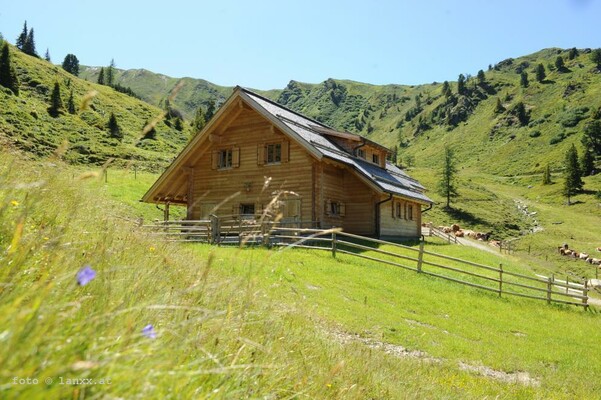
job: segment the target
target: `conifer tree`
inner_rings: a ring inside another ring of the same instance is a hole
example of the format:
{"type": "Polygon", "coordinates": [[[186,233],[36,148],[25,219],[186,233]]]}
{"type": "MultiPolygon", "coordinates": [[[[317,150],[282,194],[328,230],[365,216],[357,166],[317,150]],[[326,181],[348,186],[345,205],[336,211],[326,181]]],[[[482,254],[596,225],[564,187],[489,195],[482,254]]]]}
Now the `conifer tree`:
{"type": "Polygon", "coordinates": [[[563,59],[561,56],[557,56],[556,60],[555,61],[555,66],[558,71],[561,72],[565,69],[565,64],[563,59]]]}
{"type": "Polygon", "coordinates": [[[438,194],[446,198],[446,204],[445,208],[449,209],[450,207],[451,197],[458,196],[456,181],[457,168],[453,150],[449,147],[445,147],[444,152],[443,166],[442,167],[440,176],[440,180],[438,184],[438,194]]]}
{"type": "Polygon", "coordinates": [[[11,90],[15,95],[19,95],[19,82],[14,67],[11,62],[10,55],[10,51],[9,46],[7,42],[3,42],[1,46],[0,53],[0,85],[1,85],[11,90]]]}
{"type": "Polygon", "coordinates": [[[147,119],[142,130],[144,134],[144,135],[141,140],[148,140],[146,139],[155,140],[156,138],[157,132],[155,128],[155,125],[150,123],[147,119]]]}
{"type": "Polygon", "coordinates": [[[550,167],[549,164],[547,164],[543,174],[543,185],[548,185],[552,183],[550,167]]]}
{"type": "Polygon", "coordinates": [[[495,108],[495,112],[496,114],[500,114],[504,112],[505,111],[505,107],[503,106],[501,101],[499,97],[497,97],[496,102],[495,108]]]}
{"type": "Polygon", "coordinates": [[[23,48],[27,40],[28,32],[27,25],[27,21],[25,21],[24,24],[23,30],[16,40],[16,46],[18,49],[23,51],[23,48]]]}
{"type": "Polygon", "coordinates": [[[480,85],[484,85],[486,82],[485,74],[483,70],[479,70],[477,74],[477,78],[479,86],[480,85]]]}
{"type": "Polygon", "coordinates": [[[458,78],[458,82],[457,83],[458,85],[457,90],[459,95],[463,95],[465,92],[465,76],[462,74],[460,74],[458,78]]]}
{"type": "Polygon", "coordinates": [[[522,71],[520,75],[520,84],[522,87],[527,88],[529,85],[528,74],[526,71],[522,71]]]}
{"type": "Polygon", "coordinates": [[[207,122],[211,121],[210,120],[213,116],[215,112],[215,101],[211,99],[212,100],[209,100],[207,108],[205,115],[205,121],[207,122]]]}
{"type": "Polygon", "coordinates": [[[571,60],[575,59],[578,55],[579,54],[577,49],[575,47],[571,49],[570,48],[568,55],[568,59],[571,60]]]}
{"type": "Polygon", "coordinates": [[[109,86],[113,86],[114,80],[114,70],[115,64],[114,59],[111,59],[111,61],[109,65],[106,70],[106,85],[109,86]]]}
{"type": "Polygon", "coordinates": [[[44,59],[49,62],[51,62],[51,58],[50,55],[48,47],[45,53],[44,59]]]}
{"type": "Polygon", "coordinates": [[[582,173],[582,176],[591,176],[593,173],[595,166],[595,158],[591,150],[585,149],[583,153],[580,161],[580,165],[582,173]]]}
{"type": "Polygon", "coordinates": [[[442,89],[442,93],[445,97],[446,98],[450,97],[452,95],[452,91],[450,85],[448,81],[444,81],[443,84],[442,89]]]}
{"type": "Polygon", "coordinates": [[[544,65],[541,63],[537,65],[536,70],[536,79],[538,82],[542,82],[545,80],[546,76],[544,65]]]}
{"type": "Polygon", "coordinates": [[[62,68],[66,71],[76,76],[78,76],[79,72],[79,61],[75,55],[71,54],[67,54],[62,64],[62,68]]]}
{"type": "Polygon", "coordinates": [[[598,70],[601,70],[601,47],[600,49],[596,49],[591,52],[591,61],[595,63],[598,70]]]}
{"type": "Polygon", "coordinates": [[[565,177],[563,193],[567,198],[568,205],[571,204],[570,200],[572,196],[579,192],[582,188],[584,184],[581,178],[582,174],[579,163],[577,150],[573,144],[572,145],[566,154],[565,163],[565,177]]]}
{"type": "Polygon", "coordinates": [[[110,136],[119,140],[123,138],[123,133],[122,133],[117,121],[116,117],[113,112],[112,114],[111,112],[107,126],[108,130],[109,128],[110,136]]]}
{"type": "Polygon", "coordinates": [[[38,57],[35,47],[34,30],[35,29],[31,28],[27,37],[22,51],[26,54],[36,57],[38,57]]]}
{"type": "Polygon", "coordinates": [[[73,90],[72,91],[71,89],[70,94],[67,104],[67,111],[71,114],[75,114],[76,110],[74,101],[73,90]]]}
{"type": "Polygon", "coordinates": [[[101,67],[98,77],[97,83],[103,85],[105,84],[104,69],[104,67],[101,67]]]}
{"type": "Polygon", "coordinates": [[[601,155],[601,120],[594,120],[586,124],[584,131],[584,135],[582,139],[582,143],[587,151],[592,151],[594,155],[601,155]]]}
{"type": "Polygon", "coordinates": [[[55,82],[54,85],[53,90],[51,94],[50,101],[50,106],[48,110],[50,115],[55,117],[59,114],[63,107],[60,90],[60,86],[58,82],[55,82]]]}
{"type": "Polygon", "coordinates": [[[191,125],[192,129],[192,133],[193,137],[195,135],[203,129],[206,123],[205,116],[202,107],[199,106],[196,111],[195,116],[193,120],[191,125]]]}

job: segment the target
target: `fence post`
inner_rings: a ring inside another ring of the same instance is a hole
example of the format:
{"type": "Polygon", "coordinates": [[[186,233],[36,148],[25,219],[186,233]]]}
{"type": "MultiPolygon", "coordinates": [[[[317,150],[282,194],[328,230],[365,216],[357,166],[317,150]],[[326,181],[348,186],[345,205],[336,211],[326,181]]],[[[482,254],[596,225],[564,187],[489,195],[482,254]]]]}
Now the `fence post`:
{"type": "Polygon", "coordinates": [[[502,293],[503,275],[503,269],[502,264],[499,264],[499,297],[501,297],[502,293]]]}
{"type": "Polygon", "coordinates": [[[566,274],[566,294],[569,294],[569,278],[566,274]]]}
{"type": "Polygon", "coordinates": [[[586,311],[588,308],[588,281],[585,277],[584,283],[584,287],[582,292],[583,296],[582,302],[586,311]]]}
{"type": "Polygon", "coordinates": [[[212,214],[211,216],[210,214],[211,226],[211,243],[214,244],[219,243],[219,239],[220,235],[219,232],[220,228],[219,219],[217,216],[212,214]]]}
{"type": "Polygon", "coordinates": [[[424,242],[423,239],[420,243],[419,249],[418,260],[417,268],[417,272],[420,273],[422,272],[422,268],[424,249],[424,242]]]}
{"type": "Polygon", "coordinates": [[[332,255],[335,259],[336,257],[336,234],[334,231],[332,234],[332,255]]]}
{"type": "Polygon", "coordinates": [[[547,281],[547,303],[550,304],[551,302],[551,297],[553,278],[554,277],[550,276],[547,281]]]}

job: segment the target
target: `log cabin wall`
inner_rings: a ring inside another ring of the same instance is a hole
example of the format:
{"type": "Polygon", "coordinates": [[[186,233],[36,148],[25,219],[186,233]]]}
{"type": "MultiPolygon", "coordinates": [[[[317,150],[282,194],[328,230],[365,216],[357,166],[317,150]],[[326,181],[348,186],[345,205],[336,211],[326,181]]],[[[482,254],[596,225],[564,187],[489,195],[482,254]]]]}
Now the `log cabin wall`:
{"type": "Polygon", "coordinates": [[[344,231],[365,235],[373,235],[375,231],[374,191],[358,178],[348,167],[327,162],[323,164],[320,184],[322,192],[321,198],[322,206],[322,224],[323,228],[342,227],[344,231]]]}
{"type": "Polygon", "coordinates": [[[216,205],[239,191],[239,195],[225,202],[215,213],[220,216],[239,214],[240,205],[254,205],[254,210],[257,214],[270,203],[275,191],[284,190],[295,192],[300,196],[287,195],[287,199],[295,200],[298,205],[298,219],[308,221],[313,219],[313,200],[312,193],[313,175],[312,167],[313,159],[308,152],[295,142],[291,141],[265,118],[253,110],[245,108],[218,137],[213,135],[209,148],[194,165],[193,184],[193,195],[189,200],[190,216],[195,219],[206,217],[206,213],[216,205]],[[269,144],[281,144],[281,162],[266,162],[269,144]],[[232,149],[231,167],[219,167],[219,151],[232,149]],[[270,180],[268,187],[264,190],[265,180],[270,180]]]}
{"type": "MultiPolygon", "coordinates": [[[[419,237],[421,234],[421,205],[411,201],[393,196],[392,200],[381,204],[380,213],[380,236],[385,237],[397,238],[400,237],[419,237]]],[[[388,196],[383,196],[380,200],[385,200],[388,196]]]]}

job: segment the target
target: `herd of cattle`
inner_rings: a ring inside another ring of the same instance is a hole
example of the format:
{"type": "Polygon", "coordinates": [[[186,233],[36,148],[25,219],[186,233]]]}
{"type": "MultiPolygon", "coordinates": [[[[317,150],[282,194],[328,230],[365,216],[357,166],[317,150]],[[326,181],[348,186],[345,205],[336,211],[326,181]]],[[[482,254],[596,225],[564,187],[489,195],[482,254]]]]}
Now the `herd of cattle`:
{"type": "MultiPolygon", "coordinates": [[[[561,255],[571,257],[582,260],[591,264],[596,265],[601,265],[601,258],[596,258],[592,257],[587,253],[583,252],[579,252],[575,250],[569,249],[568,244],[564,244],[557,249],[561,255]]],[[[597,247],[595,251],[601,252],[601,247],[597,247]]]]}
{"type": "MultiPolygon", "coordinates": [[[[472,231],[474,230],[462,229],[458,224],[454,224],[450,226],[439,226],[437,229],[447,234],[453,234],[457,237],[469,237],[478,240],[484,241],[488,241],[492,232],[485,233],[483,232],[472,231]]],[[[433,224],[431,223],[425,225],[430,226],[433,224]]]]}
{"type": "MultiPolygon", "coordinates": [[[[461,228],[457,223],[450,226],[438,226],[437,229],[447,234],[452,234],[457,237],[468,237],[482,241],[488,241],[490,237],[491,233],[485,233],[461,228]]],[[[592,257],[587,253],[574,250],[569,248],[568,244],[564,244],[558,248],[558,251],[561,255],[576,258],[594,265],[600,265],[601,269],[601,256],[597,257],[592,257]]],[[[488,243],[499,248],[501,242],[497,240],[492,240],[488,243]]],[[[434,224],[430,223],[424,223],[423,226],[432,228],[434,224]]],[[[596,251],[601,252],[601,247],[597,247],[596,251]]]]}

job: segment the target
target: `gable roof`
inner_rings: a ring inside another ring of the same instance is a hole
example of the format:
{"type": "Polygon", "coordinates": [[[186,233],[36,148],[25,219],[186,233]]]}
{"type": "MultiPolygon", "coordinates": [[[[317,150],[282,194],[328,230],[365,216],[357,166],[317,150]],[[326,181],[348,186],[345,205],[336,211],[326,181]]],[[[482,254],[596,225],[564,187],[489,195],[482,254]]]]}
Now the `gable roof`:
{"type": "Polygon", "coordinates": [[[340,137],[390,151],[377,143],[357,135],[346,132],[340,132],[324,124],[293,111],[245,88],[236,87],[233,93],[203,130],[186,146],[174,161],[143,197],[141,201],[150,202],[156,202],[158,191],[165,182],[178,176],[178,168],[185,166],[185,162],[196,147],[207,138],[208,133],[219,121],[226,109],[231,106],[237,98],[242,99],[246,104],[269,120],[285,134],[293,139],[303,147],[314,157],[320,160],[324,157],[339,162],[348,166],[371,185],[381,192],[408,198],[424,204],[433,204],[432,200],[423,193],[425,189],[419,182],[409,176],[402,170],[390,163],[386,162],[386,168],[379,167],[349,153],[327,137],[340,137]]]}

